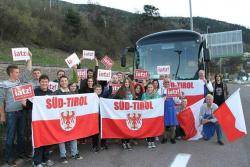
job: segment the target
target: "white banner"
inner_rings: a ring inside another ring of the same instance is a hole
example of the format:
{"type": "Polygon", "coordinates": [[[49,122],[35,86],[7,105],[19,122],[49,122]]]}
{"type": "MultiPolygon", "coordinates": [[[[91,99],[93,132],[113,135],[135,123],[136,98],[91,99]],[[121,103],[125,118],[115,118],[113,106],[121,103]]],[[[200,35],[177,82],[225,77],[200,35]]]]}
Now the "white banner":
{"type": "Polygon", "coordinates": [[[157,66],[157,74],[160,75],[167,75],[165,74],[169,75],[170,73],[170,66],[168,65],[166,66],[157,66]]]}
{"type": "Polygon", "coordinates": [[[83,50],[83,57],[84,59],[88,59],[92,60],[95,59],[95,51],[87,50],[83,50]]]}
{"type": "Polygon", "coordinates": [[[50,81],[48,87],[48,89],[52,91],[53,92],[55,92],[58,88],[58,83],[50,81]]]}
{"type": "Polygon", "coordinates": [[[98,81],[110,81],[111,79],[111,70],[108,70],[98,69],[98,73],[97,78],[98,81]]]}
{"type": "Polygon", "coordinates": [[[75,65],[79,64],[80,62],[80,61],[77,55],[75,54],[77,53],[73,53],[73,54],[69,56],[69,57],[65,59],[65,61],[69,67],[70,68],[71,68],[75,65]]]}
{"type": "Polygon", "coordinates": [[[24,61],[30,60],[29,49],[27,48],[12,48],[12,51],[13,61],[19,61],[26,60],[24,61]]]}

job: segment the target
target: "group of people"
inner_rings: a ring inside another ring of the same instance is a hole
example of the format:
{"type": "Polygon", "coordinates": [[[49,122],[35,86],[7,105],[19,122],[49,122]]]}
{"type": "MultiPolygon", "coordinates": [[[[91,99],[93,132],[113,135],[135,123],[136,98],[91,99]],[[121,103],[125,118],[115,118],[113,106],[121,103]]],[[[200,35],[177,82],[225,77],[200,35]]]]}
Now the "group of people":
{"type": "MultiPolygon", "coordinates": [[[[18,101],[14,101],[11,88],[27,83],[33,84],[35,96],[76,94],[89,93],[95,93],[100,97],[107,98],[133,100],[148,100],[165,97],[164,110],[164,117],[165,131],[161,138],[162,145],[168,141],[175,145],[177,137],[184,137],[185,134],[179,125],[177,117],[178,113],[186,109],[187,105],[187,100],[183,94],[175,98],[170,98],[166,96],[166,91],[170,86],[171,79],[168,77],[162,77],[163,81],[163,87],[160,87],[159,80],[156,79],[152,80],[135,81],[132,75],[125,76],[122,72],[118,72],[112,76],[111,82],[97,81],[98,60],[95,58],[96,65],[94,70],[88,69],[86,79],[78,80],[73,78],[76,74],[75,70],[80,67],[73,67],[72,75],[71,78],[65,75],[65,71],[61,70],[57,71],[57,76],[54,82],[58,82],[58,90],[52,92],[48,87],[50,79],[46,74],[42,74],[41,70],[37,68],[32,69],[32,59],[27,61],[27,67],[21,74],[17,65],[9,65],[6,70],[9,79],[0,83],[0,123],[6,124],[6,141],[4,147],[5,162],[10,166],[16,166],[14,154],[21,158],[27,158],[27,153],[32,154],[34,165],[39,167],[44,166],[51,166],[55,163],[49,159],[50,151],[51,146],[44,146],[33,149],[31,142],[32,102],[28,100],[18,101]],[[111,85],[120,84],[120,87],[115,93],[111,85]],[[14,148],[14,140],[17,144],[14,148]]],[[[203,124],[203,136],[205,140],[209,140],[213,135],[216,130],[219,145],[223,145],[222,138],[222,133],[219,125],[212,113],[224,102],[228,95],[227,86],[222,81],[222,76],[216,74],[215,79],[213,83],[205,78],[205,71],[199,70],[199,79],[204,81],[204,94],[206,99],[200,111],[200,123],[203,124]]],[[[77,147],[79,143],[84,143],[85,139],[79,139],[63,143],[58,143],[59,147],[60,157],[62,163],[66,164],[68,161],[66,154],[66,146],[69,145],[71,153],[71,158],[76,160],[84,158],[80,155],[77,147]]],[[[99,133],[91,137],[93,152],[97,152],[101,149],[109,149],[105,139],[100,139],[99,133]]],[[[156,148],[155,140],[159,140],[159,136],[153,136],[145,139],[148,148],[156,148]]],[[[121,145],[123,149],[132,150],[131,139],[121,139],[121,145]]]]}

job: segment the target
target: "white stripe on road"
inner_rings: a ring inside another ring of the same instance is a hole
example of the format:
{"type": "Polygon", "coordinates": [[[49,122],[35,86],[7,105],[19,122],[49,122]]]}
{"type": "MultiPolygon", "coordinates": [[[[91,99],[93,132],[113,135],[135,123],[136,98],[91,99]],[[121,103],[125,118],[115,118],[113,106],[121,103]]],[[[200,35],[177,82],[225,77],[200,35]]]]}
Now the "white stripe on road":
{"type": "Polygon", "coordinates": [[[177,155],[172,163],[170,167],[186,167],[187,164],[191,156],[191,154],[180,153],[178,154],[177,155]]]}

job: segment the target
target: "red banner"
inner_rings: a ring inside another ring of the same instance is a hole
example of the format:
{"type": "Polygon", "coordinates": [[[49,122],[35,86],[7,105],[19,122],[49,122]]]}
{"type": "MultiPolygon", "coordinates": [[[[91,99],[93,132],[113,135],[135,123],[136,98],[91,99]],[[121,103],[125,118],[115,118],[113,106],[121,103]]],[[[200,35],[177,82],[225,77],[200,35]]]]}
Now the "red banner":
{"type": "Polygon", "coordinates": [[[87,69],[77,69],[77,74],[79,79],[83,79],[82,80],[87,78],[87,69]]]}
{"type": "Polygon", "coordinates": [[[121,84],[112,84],[112,95],[116,94],[116,93],[121,86],[123,85],[121,84]]]}
{"type": "Polygon", "coordinates": [[[113,63],[112,58],[111,60],[108,56],[104,56],[102,60],[100,61],[105,65],[106,69],[111,69],[113,65],[113,63]]]}
{"type": "Polygon", "coordinates": [[[149,78],[149,72],[145,70],[141,69],[137,69],[135,70],[134,79],[136,79],[140,80],[147,79],[149,78]]]}
{"type": "Polygon", "coordinates": [[[28,84],[20,86],[19,86],[12,88],[12,92],[14,100],[15,101],[19,101],[34,97],[34,92],[32,84],[28,84]]]}
{"type": "Polygon", "coordinates": [[[174,87],[172,88],[167,88],[167,97],[179,97],[181,93],[181,91],[179,87],[174,87]]]}

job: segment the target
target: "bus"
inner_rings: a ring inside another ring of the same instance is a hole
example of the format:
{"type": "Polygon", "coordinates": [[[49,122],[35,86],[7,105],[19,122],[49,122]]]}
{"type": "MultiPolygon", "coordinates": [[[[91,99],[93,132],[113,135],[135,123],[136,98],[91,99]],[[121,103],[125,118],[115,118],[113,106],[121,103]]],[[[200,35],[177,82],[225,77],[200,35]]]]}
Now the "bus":
{"type": "Polygon", "coordinates": [[[196,32],[188,30],[171,30],[169,31],[164,31],[151,34],[143,37],[136,42],[135,47],[129,47],[125,48],[123,53],[121,57],[121,66],[124,67],[126,66],[126,57],[129,52],[134,52],[133,69],[142,69],[148,71],[151,79],[159,79],[160,76],[158,75],[156,70],[157,66],[161,66],[170,65],[170,78],[177,80],[193,80],[198,79],[198,71],[202,69],[206,71],[206,76],[208,69],[208,63],[210,59],[209,51],[206,45],[206,40],[202,36],[202,35],[196,32]]]}

